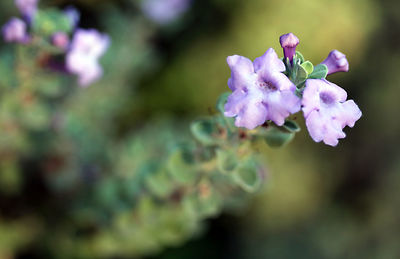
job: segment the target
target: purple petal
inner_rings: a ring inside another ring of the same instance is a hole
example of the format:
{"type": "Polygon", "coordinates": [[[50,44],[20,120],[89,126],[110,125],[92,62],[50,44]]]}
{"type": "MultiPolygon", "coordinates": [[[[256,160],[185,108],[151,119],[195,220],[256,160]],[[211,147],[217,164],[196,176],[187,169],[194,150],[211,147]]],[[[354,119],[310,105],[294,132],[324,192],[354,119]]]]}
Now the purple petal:
{"type": "Polygon", "coordinates": [[[247,105],[243,107],[236,118],[235,125],[238,127],[244,127],[248,129],[253,129],[263,124],[266,120],[266,116],[267,112],[266,108],[261,101],[256,101],[251,99],[247,104],[247,105]]]}
{"type": "Polygon", "coordinates": [[[15,0],[15,3],[17,7],[24,16],[30,20],[35,14],[37,10],[38,0],[15,0]]]}
{"type": "Polygon", "coordinates": [[[324,143],[328,145],[335,146],[338,144],[338,139],[346,137],[345,136],[337,122],[332,122],[331,118],[322,114],[317,111],[312,111],[309,115],[306,120],[306,125],[312,139],[316,142],[324,141],[324,143]]]}
{"type": "Polygon", "coordinates": [[[332,74],[338,72],[347,72],[349,69],[349,64],[344,54],[337,50],[334,50],[330,52],[328,56],[321,64],[325,64],[328,68],[328,74],[332,74]]]}
{"type": "Polygon", "coordinates": [[[265,73],[278,72],[282,72],[286,70],[284,63],[278,57],[274,49],[270,48],[265,52],[265,54],[264,55],[255,59],[254,64],[254,69],[256,73],[260,75],[264,75],[265,73]]]}
{"type": "Polygon", "coordinates": [[[357,106],[353,100],[351,100],[344,102],[342,105],[343,112],[341,115],[341,124],[342,128],[346,126],[353,127],[356,121],[360,119],[362,115],[362,113],[358,106],[357,106]]]}
{"type": "Polygon", "coordinates": [[[255,77],[254,70],[252,62],[248,59],[244,57],[238,55],[234,55],[227,58],[227,62],[231,70],[231,77],[228,81],[228,85],[231,90],[234,91],[237,89],[241,89],[245,88],[252,82],[252,78],[254,78],[255,77]]]}
{"type": "Polygon", "coordinates": [[[6,42],[14,42],[25,43],[28,41],[29,37],[27,33],[27,27],[26,23],[22,20],[18,18],[12,17],[2,28],[2,33],[3,37],[6,42]]]}
{"type": "Polygon", "coordinates": [[[144,14],[150,19],[156,23],[163,25],[163,24],[167,24],[172,22],[178,18],[190,7],[192,0],[143,0],[142,3],[141,8],[144,14]]]}
{"type": "Polygon", "coordinates": [[[273,121],[276,125],[281,126],[284,124],[286,118],[291,114],[298,112],[300,109],[300,98],[296,96],[293,92],[289,90],[283,91],[277,91],[269,94],[264,97],[264,104],[267,108],[268,113],[266,119],[273,121]]]}

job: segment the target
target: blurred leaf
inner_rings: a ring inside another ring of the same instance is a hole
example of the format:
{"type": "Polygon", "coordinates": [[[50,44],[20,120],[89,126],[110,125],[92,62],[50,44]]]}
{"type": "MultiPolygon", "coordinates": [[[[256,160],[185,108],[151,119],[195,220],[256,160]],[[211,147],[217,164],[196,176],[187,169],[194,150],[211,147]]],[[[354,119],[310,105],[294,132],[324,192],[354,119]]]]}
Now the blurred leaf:
{"type": "Polygon", "coordinates": [[[168,170],[170,174],[176,182],[183,184],[189,184],[194,183],[197,178],[197,166],[190,161],[188,161],[184,158],[183,151],[179,149],[178,149],[172,153],[169,158],[167,165],[168,170]]]}
{"type": "Polygon", "coordinates": [[[155,195],[158,197],[162,198],[166,197],[171,194],[174,188],[174,185],[167,173],[166,171],[162,170],[160,170],[154,174],[147,176],[145,182],[146,180],[146,185],[149,190],[155,195]]]}
{"type": "Polygon", "coordinates": [[[219,139],[215,136],[220,133],[218,131],[218,127],[215,122],[212,118],[208,119],[204,119],[196,121],[191,124],[191,131],[193,135],[198,141],[204,145],[209,146],[215,145],[219,143],[219,139]]]}
{"type": "Polygon", "coordinates": [[[230,94],[231,94],[230,92],[226,92],[222,94],[221,94],[218,99],[217,102],[216,107],[219,112],[223,115],[225,111],[224,107],[230,94]]]}
{"type": "Polygon", "coordinates": [[[241,164],[235,169],[234,174],[234,179],[237,184],[244,190],[247,192],[254,192],[258,190],[261,184],[262,180],[261,176],[258,171],[258,167],[256,163],[252,160],[250,160],[246,162],[241,164]]]}
{"type": "Polygon", "coordinates": [[[41,35],[45,37],[51,37],[54,33],[59,32],[64,32],[69,33],[72,28],[70,21],[66,15],[62,12],[56,9],[48,9],[46,10],[38,10],[36,14],[33,19],[32,26],[34,33],[41,35]]]}
{"type": "Polygon", "coordinates": [[[238,158],[233,150],[226,150],[218,149],[216,153],[217,153],[217,165],[219,170],[224,173],[228,173],[234,170],[238,164],[238,158]]]}

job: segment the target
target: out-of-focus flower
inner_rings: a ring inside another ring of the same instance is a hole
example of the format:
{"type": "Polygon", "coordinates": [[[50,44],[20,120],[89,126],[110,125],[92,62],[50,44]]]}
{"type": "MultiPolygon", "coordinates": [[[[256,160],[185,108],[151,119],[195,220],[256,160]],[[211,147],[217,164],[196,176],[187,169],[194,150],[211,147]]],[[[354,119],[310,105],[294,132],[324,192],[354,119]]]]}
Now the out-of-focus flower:
{"type": "Polygon", "coordinates": [[[58,32],[54,34],[51,39],[53,45],[63,50],[65,50],[68,48],[69,42],[69,35],[64,32],[58,32]]]}
{"type": "Polygon", "coordinates": [[[349,69],[349,63],[344,54],[337,50],[334,50],[330,52],[328,56],[321,64],[325,64],[327,66],[328,70],[328,74],[332,74],[338,72],[347,72],[349,69]]]}
{"type": "Polygon", "coordinates": [[[283,49],[285,59],[288,58],[291,63],[292,63],[294,56],[296,52],[296,48],[299,43],[299,39],[292,33],[287,33],[289,34],[285,34],[280,37],[280,44],[283,49]]]}
{"type": "Polygon", "coordinates": [[[80,20],[80,13],[75,7],[69,6],[64,11],[65,15],[67,16],[71,23],[71,25],[74,29],[77,26],[80,20]]]}
{"type": "Polygon", "coordinates": [[[142,10],[147,17],[155,22],[159,24],[167,24],[175,20],[180,16],[190,7],[192,0],[143,0],[141,6],[142,10]]]}
{"type": "Polygon", "coordinates": [[[105,52],[109,46],[110,40],[108,36],[100,33],[96,30],[92,29],[88,30],[82,29],[78,29],[75,33],[70,47],[70,51],[67,53],[66,60],[66,65],[69,72],[73,73],[78,75],[78,81],[81,86],[87,86],[99,79],[102,75],[102,69],[98,62],[98,60],[105,52]]]}
{"type": "Polygon", "coordinates": [[[3,26],[2,31],[3,37],[6,42],[13,42],[26,43],[28,40],[27,30],[27,26],[26,23],[22,20],[18,18],[13,17],[3,26]]]}
{"type": "Polygon", "coordinates": [[[296,86],[281,72],[285,71],[285,65],[278,57],[274,50],[270,47],[263,56],[255,59],[254,63],[244,57],[236,55],[228,57],[227,61],[231,71],[231,77],[228,81],[228,85],[233,92],[229,97],[225,107],[225,116],[230,117],[236,117],[235,125],[239,127],[244,127],[251,129],[263,124],[267,120],[271,120],[276,124],[280,126],[284,124],[286,118],[291,114],[300,111],[300,99],[295,95],[296,86]]]}
{"type": "Polygon", "coordinates": [[[15,0],[15,3],[17,7],[23,15],[29,19],[31,19],[35,14],[37,10],[38,0],[15,0]]]}
{"type": "Polygon", "coordinates": [[[316,79],[308,79],[306,83],[302,101],[304,116],[306,120],[306,124],[309,132],[313,140],[317,142],[323,141],[326,145],[336,146],[338,143],[338,139],[343,138],[347,135],[342,131],[345,126],[353,127],[355,123],[363,114],[353,100],[346,101],[347,97],[346,91],[338,86],[326,80],[316,79]]]}

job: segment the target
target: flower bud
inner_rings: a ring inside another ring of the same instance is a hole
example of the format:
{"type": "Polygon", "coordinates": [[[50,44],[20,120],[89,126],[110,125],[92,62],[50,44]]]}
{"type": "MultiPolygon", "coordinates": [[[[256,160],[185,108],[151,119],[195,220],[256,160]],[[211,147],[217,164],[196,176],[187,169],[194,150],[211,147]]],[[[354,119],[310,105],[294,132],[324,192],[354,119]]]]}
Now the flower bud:
{"type": "Polygon", "coordinates": [[[285,61],[287,57],[292,64],[293,60],[296,50],[296,48],[299,43],[299,39],[292,33],[287,33],[289,34],[285,34],[280,37],[280,44],[283,49],[285,59],[285,61]]]}
{"type": "Polygon", "coordinates": [[[17,7],[23,15],[23,16],[29,20],[33,19],[32,18],[35,14],[37,10],[38,0],[15,0],[15,3],[17,7]]]}
{"type": "Polygon", "coordinates": [[[332,74],[338,72],[347,72],[349,69],[349,64],[344,54],[337,50],[334,50],[330,52],[328,56],[321,64],[325,64],[328,68],[328,74],[332,74]]]}
{"type": "Polygon", "coordinates": [[[65,50],[68,48],[69,42],[69,38],[67,34],[63,32],[58,32],[53,35],[51,40],[53,45],[63,50],[65,50]]]}
{"type": "Polygon", "coordinates": [[[26,23],[20,19],[15,17],[10,19],[10,21],[5,24],[2,29],[2,33],[3,37],[6,42],[14,42],[25,43],[28,41],[27,28],[26,23]]]}

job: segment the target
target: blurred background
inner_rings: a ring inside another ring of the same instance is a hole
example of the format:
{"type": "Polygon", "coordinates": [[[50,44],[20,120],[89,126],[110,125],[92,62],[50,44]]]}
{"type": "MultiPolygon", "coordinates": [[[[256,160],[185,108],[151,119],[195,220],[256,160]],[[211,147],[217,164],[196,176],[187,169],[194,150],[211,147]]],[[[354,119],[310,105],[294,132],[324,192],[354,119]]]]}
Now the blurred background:
{"type": "MultiPolygon", "coordinates": [[[[288,146],[282,149],[275,149],[265,146],[259,147],[268,170],[262,190],[255,195],[244,208],[234,213],[225,213],[207,221],[208,226],[200,235],[144,258],[158,259],[201,258],[249,258],[253,259],[264,258],[284,259],[289,258],[368,258],[391,259],[400,257],[400,149],[400,121],[395,113],[400,111],[400,72],[400,2],[394,0],[194,0],[171,20],[155,20],[137,0],[101,0],[48,1],[42,0],[40,6],[65,7],[72,4],[82,12],[81,25],[85,27],[95,27],[111,35],[112,45],[103,60],[105,74],[103,79],[65,105],[85,118],[90,137],[84,139],[91,143],[80,149],[88,157],[97,157],[94,149],[108,148],[108,144],[96,140],[98,128],[90,128],[93,121],[109,120],[106,114],[111,111],[115,116],[104,124],[118,125],[113,134],[122,136],[158,118],[170,118],[183,123],[198,117],[212,113],[218,96],[228,90],[227,83],[230,72],[225,60],[228,55],[238,54],[253,59],[261,55],[271,46],[280,54],[279,35],[293,31],[301,41],[298,50],[315,65],[322,61],[333,48],[346,54],[350,64],[350,72],[332,75],[327,78],[346,89],[350,99],[354,99],[364,114],[353,129],[346,129],[347,137],[334,148],[311,141],[300,115],[297,120],[302,126],[302,130],[288,146]],[[85,100],[97,100],[85,107],[74,105],[85,100]],[[118,104],[109,102],[114,96],[120,96],[118,104]]],[[[42,189],[39,183],[27,180],[26,185],[32,186],[16,199],[3,198],[18,191],[18,179],[3,162],[0,177],[1,200],[0,245],[0,258],[43,258],[43,254],[36,251],[31,238],[39,227],[29,215],[36,212],[19,208],[16,216],[13,212],[15,203],[24,203],[22,196],[37,195],[42,189]],[[13,223],[12,218],[24,218],[13,223]]],[[[2,24],[18,13],[12,0],[0,2],[0,20],[2,24]]],[[[7,63],[2,63],[1,70],[7,69],[7,63]]],[[[140,258],[127,254],[123,258],[140,258]]],[[[3,42],[0,46],[3,50],[8,47],[3,42]]],[[[59,181],[70,181],[66,176],[59,181]]],[[[87,167],[95,168],[89,161],[87,167]]]]}

